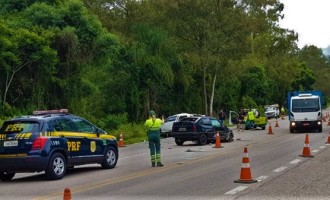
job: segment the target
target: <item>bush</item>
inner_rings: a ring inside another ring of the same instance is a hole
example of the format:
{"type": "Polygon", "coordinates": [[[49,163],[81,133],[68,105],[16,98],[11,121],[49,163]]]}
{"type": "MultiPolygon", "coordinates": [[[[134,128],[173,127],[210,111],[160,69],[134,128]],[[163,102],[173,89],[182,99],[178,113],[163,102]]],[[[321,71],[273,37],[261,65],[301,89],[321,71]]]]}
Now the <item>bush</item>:
{"type": "Polygon", "coordinates": [[[146,130],[143,124],[127,123],[125,124],[121,124],[115,131],[111,131],[109,132],[110,134],[115,136],[119,142],[120,136],[120,134],[123,134],[124,143],[126,144],[130,144],[142,142],[147,140],[147,135],[146,130]]]}
{"type": "Polygon", "coordinates": [[[128,114],[126,113],[122,113],[124,114],[111,114],[109,115],[105,118],[101,119],[99,123],[98,121],[98,125],[101,127],[105,127],[107,129],[114,130],[118,129],[121,124],[127,124],[128,122],[128,114]]]}

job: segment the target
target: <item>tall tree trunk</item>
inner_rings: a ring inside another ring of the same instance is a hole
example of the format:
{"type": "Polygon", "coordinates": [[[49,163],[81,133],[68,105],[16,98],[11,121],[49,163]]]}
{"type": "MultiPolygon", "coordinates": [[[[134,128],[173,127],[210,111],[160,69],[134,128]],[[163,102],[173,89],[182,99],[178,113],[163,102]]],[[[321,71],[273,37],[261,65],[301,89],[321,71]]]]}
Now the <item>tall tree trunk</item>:
{"type": "Polygon", "coordinates": [[[214,99],[215,85],[217,77],[217,74],[215,74],[213,78],[212,87],[211,95],[210,100],[210,107],[209,105],[210,109],[210,114],[212,117],[213,113],[213,103],[214,99]]]}
{"type": "Polygon", "coordinates": [[[206,81],[206,66],[203,66],[203,90],[204,102],[205,110],[205,114],[208,115],[208,105],[207,96],[206,81]]]}

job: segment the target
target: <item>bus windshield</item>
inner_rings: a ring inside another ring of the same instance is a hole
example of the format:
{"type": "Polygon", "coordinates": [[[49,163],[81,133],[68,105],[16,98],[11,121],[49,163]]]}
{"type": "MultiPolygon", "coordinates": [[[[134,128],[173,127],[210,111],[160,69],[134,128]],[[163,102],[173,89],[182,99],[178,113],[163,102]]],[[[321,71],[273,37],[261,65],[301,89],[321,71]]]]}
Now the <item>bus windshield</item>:
{"type": "Polygon", "coordinates": [[[307,98],[305,99],[293,99],[292,102],[292,112],[315,112],[320,110],[319,98],[307,98]]]}

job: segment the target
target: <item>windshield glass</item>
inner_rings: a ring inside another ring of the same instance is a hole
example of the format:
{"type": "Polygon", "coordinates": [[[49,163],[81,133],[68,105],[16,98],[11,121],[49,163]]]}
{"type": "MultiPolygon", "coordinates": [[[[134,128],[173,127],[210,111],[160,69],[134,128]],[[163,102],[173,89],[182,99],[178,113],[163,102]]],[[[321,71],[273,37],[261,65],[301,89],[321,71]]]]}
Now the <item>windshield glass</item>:
{"type": "Polygon", "coordinates": [[[25,133],[38,132],[39,128],[39,124],[35,122],[16,122],[12,121],[10,122],[5,122],[1,128],[0,131],[0,133],[25,133]]]}
{"type": "Polygon", "coordinates": [[[313,112],[318,111],[320,110],[319,99],[315,98],[312,99],[310,98],[306,99],[293,99],[292,102],[292,111],[295,112],[313,112]]]}

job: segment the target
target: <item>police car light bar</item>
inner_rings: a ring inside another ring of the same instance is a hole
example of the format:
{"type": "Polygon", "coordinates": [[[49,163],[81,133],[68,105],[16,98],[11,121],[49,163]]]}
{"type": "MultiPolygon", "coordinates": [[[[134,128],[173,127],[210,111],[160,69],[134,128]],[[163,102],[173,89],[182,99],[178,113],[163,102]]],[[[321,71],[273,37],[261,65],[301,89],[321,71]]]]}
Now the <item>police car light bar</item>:
{"type": "Polygon", "coordinates": [[[33,115],[37,115],[52,114],[57,114],[64,113],[68,113],[68,109],[61,109],[57,110],[47,110],[33,111],[33,115]]]}

